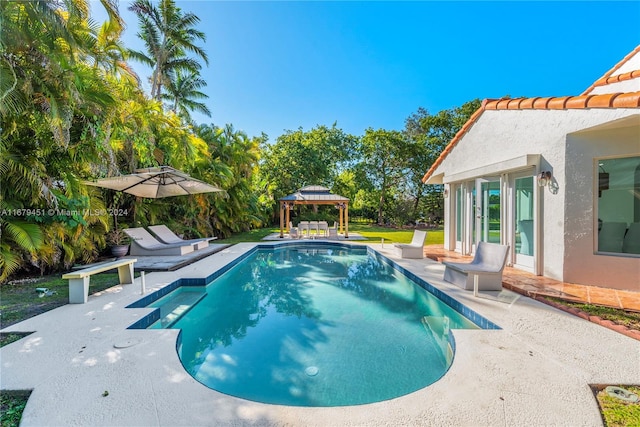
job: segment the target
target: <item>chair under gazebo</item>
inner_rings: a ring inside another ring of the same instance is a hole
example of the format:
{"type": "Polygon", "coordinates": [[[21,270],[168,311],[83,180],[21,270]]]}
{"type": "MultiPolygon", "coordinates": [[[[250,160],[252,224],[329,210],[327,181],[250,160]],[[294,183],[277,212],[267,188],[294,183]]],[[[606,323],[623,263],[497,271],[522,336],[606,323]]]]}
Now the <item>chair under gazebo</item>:
{"type": "Polygon", "coordinates": [[[283,238],[285,229],[289,234],[290,210],[296,205],[335,205],[339,210],[339,233],[344,233],[344,237],[348,239],[348,210],[349,198],[331,193],[329,189],[325,187],[315,185],[313,186],[307,186],[300,189],[294,193],[279,199],[280,205],[280,238],[283,238]]]}

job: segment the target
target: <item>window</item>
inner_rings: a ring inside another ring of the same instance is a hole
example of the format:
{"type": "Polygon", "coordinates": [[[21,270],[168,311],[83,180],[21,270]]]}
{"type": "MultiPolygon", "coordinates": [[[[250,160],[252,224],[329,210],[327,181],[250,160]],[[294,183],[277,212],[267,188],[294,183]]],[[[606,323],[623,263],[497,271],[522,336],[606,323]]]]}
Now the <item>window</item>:
{"type": "Polygon", "coordinates": [[[603,253],[640,254],[640,156],[596,160],[597,193],[597,208],[598,228],[597,251],[603,253]]]}

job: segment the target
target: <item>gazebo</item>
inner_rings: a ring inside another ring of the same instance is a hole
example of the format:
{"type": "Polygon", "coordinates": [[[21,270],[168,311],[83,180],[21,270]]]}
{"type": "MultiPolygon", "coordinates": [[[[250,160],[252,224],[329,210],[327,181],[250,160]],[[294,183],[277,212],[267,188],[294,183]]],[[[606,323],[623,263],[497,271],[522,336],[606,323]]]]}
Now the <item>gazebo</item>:
{"type": "Polygon", "coordinates": [[[313,205],[335,205],[339,210],[339,232],[344,232],[345,238],[348,238],[348,209],[349,199],[343,196],[332,194],[328,188],[320,186],[307,186],[294,193],[279,199],[280,205],[280,238],[284,238],[284,230],[289,231],[290,211],[296,204],[313,205]]]}

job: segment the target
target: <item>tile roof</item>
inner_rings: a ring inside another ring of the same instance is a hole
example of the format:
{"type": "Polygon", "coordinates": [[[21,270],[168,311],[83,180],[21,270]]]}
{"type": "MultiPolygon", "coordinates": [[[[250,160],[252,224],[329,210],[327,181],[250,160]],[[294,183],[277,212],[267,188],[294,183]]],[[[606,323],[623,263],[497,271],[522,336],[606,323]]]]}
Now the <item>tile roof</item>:
{"type": "Polygon", "coordinates": [[[595,87],[601,86],[620,81],[628,80],[636,77],[640,76],[640,71],[637,70],[630,73],[626,73],[618,75],[612,77],[612,74],[616,71],[632,58],[635,54],[640,53],[640,45],[639,45],[599,79],[594,82],[591,86],[584,91],[581,95],[586,95],[590,93],[595,87]]]}
{"type": "Polygon", "coordinates": [[[490,99],[485,99],[479,109],[474,113],[453,138],[423,177],[422,182],[428,180],[436,169],[473,125],[485,110],[559,110],[605,108],[640,108],[640,92],[630,92],[628,93],[621,93],[556,97],[549,97],[490,99]]]}
{"type": "Polygon", "coordinates": [[[435,170],[452,150],[485,110],[525,110],[529,109],[544,110],[586,109],[599,108],[640,108],[640,92],[615,93],[591,95],[588,94],[596,87],[633,79],[640,77],[640,69],[625,73],[612,75],[633,57],[640,52],[640,44],[628,54],[604,75],[593,83],[588,89],[578,96],[550,97],[487,99],[483,101],[481,106],[468,120],[445,148],[421,180],[424,182],[429,179],[435,170]]]}

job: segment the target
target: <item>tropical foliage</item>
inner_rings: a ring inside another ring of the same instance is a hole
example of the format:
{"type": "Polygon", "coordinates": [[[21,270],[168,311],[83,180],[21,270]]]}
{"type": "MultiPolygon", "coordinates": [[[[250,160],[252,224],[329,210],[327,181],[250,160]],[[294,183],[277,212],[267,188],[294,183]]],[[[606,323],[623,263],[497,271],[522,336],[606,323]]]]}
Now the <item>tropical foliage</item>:
{"type": "MultiPolygon", "coordinates": [[[[277,219],[277,199],[307,185],[323,185],[349,198],[352,216],[385,224],[403,225],[416,220],[441,216],[442,202],[441,189],[426,188],[420,179],[448,142],[480,104],[477,100],[432,116],[422,108],[407,119],[404,130],[367,129],[362,136],[349,135],[335,124],[287,131],[270,144],[266,135],[250,136],[230,125],[197,124],[191,115],[211,116],[200,71],[208,62],[204,33],[198,29],[199,17],[178,7],[175,0],[136,0],[128,8],[138,16],[138,35],[145,49],[132,52],[122,41],[123,23],[115,0],[33,0],[0,2],[0,244],[0,282],[17,273],[33,270],[44,273],[91,261],[105,252],[108,234],[119,227],[164,223],[187,237],[210,235],[225,237],[271,224],[277,219]],[[223,192],[162,199],[146,199],[82,184],[87,180],[133,173],[137,168],[168,165],[221,188],[223,192]],[[107,11],[108,21],[99,24],[91,19],[90,8],[99,5],[107,11]],[[150,76],[137,76],[129,61],[138,61],[150,68],[150,76]],[[143,78],[152,83],[149,95],[141,88],[143,78]]],[[[322,215],[313,207],[298,211],[296,215],[322,215]]],[[[336,215],[329,206],[326,215],[336,215]]]]}
{"type": "Polygon", "coordinates": [[[135,2],[131,7],[140,16],[140,34],[148,49],[146,56],[153,67],[153,96],[145,95],[127,61],[132,57],[139,59],[145,55],[139,52],[129,52],[120,41],[123,26],[115,2],[107,0],[101,2],[111,19],[98,26],[90,18],[88,0],[39,0],[30,2],[10,1],[0,3],[0,105],[2,136],[0,143],[0,282],[23,267],[43,272],[95,259],[106,246],[105,236],[117,220],[120,226],[166,222],[189,234],[226,235],[233,231],[260,224],[260,210],[250,188],[261,139],[248,137],[230,127],[222,131],[213,126],[196,130],[190,122],[189,111],[207,112],[201,104],[203,83],[196,72],[202,67],[197,60],[207,61],[206,53],[195,43],[205,37],[195,28],[198,18],[177,8],[173,1],[163,1],[157,7],[146,1],[135,2]],[[224,196],[192,196],[171,200],[147,200],[82,185],[84,180],[133,172],[137,168],[169,164],[227,190],[224,196]],[[109,214],[114,207],[127,215],[115,218],[109,214]],[[171,101],[166,109],[161,100],[171,101]]]}

